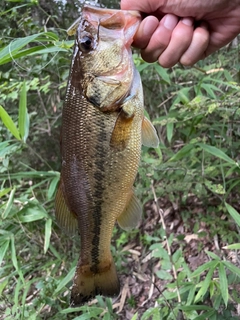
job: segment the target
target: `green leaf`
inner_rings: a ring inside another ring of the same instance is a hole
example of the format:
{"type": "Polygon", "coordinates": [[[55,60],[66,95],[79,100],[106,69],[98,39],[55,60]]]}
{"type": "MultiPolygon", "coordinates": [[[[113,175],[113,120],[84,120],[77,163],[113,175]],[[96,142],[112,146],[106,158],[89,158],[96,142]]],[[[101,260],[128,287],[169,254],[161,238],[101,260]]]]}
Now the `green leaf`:
{"type": "Polygon", "coordinates": [[[179,306],[179,309],[183,311],[187,311],[200,310],[210,310],[208,311],[212,310],[212,308],[204,305],[190,305],[188,306],[179,306]]]}
{"type": "Polygon", "coordinates": [[[168,70],[162,67],[157,63],[155,63],[154,66],[156,71],[159,75],[166,83],[170,84],[171,81],[169,75],[167,71],[168,70]]]}
{"type": "Polygon", "coordinates": [[[203,315],[198,316],[195,318],[193,319],[196,320],[205,320],[210,318],[208,317],[210,317],[216,313],[216,312],[213,308],[212,310],[202,314],[203,315]]]}
{"type": "Polygon", "coordinates": [[[5,188],[1,190],[0,193],[0,198],[4,196],[9,193],[12,189],[13,188],[5,188]]]}
{"type": "Polygon", "coordinates": [[[11,192],[8,200],[4,211],[2,215],[2,219],[6,219],[8,215],[9,214],[12,207],[13,202],[14,198],[14,195],[16,190],[14,187],[11,192]]]}
{"type": "Polygon", "coordinates": [[[3,241],[1,242],[0,247],[0,265],[1,265],[5,255],[10,243],[10,239],[9,239],[5,241],[3,241]]]}
{"type": "Polygon", "coordinates": [[[17,258],[15,244],[15,239],[13,235],[11,237],[11,256],[12,262],[14,267],[18,273],[22,281],[22,283],[26,283],[25,282],[21,269],[19,268],[17,258]]]}
{"type": "Polygon", "coordinates": [[[38,204],[29,202],[29,203],[25,205],[23,209],[20,210],[18,214],[18,218],[20,222],[25,223],[33,222],[39,220],[41,220],[48,217],[47,213],[43,207],[38,204]]]}
{"type": "Polygon", "coordinates": [[[52,222],[52,218],[51,220],[50,218],[46,220],[45,227],[45,233],[44,248],[44,253],[46,254],[47,251],[49,247],[51,235],[52,229],[51,230],[52,222]]]}
{"type": "Polygon", "coordinates": [[[52,199],[56,190],[57,184],[58,186],[59,178],[61,177],[57,176],[53,178],[50,184],[47,195],[48,200],[52,199]]]}
{"type": "Polygon", "coordinates": [[[6,127],[12,134],[16,139],[21,140],[21,138],[19,132],[12,119],[1,105],[0,106],[0,116],[2,120],[2,121],[6,127]]]}
{"type": "Polygon", "coordinates": [[[222,261],[222,262],[231,272],[239,277],[240,277],[240,268],[237,267],[231,263],[226,261],[222,261]]]}
{"type": "MultiPolygon", "coordinates": [[[[196,286],[194,285],[192,285],[189,291],[188,297],[187,300],[187,305],[192,305],[192,301],[193,302],[196,290],[196,286]]],[[[195,310],[197,309],[192,309],[195,310]]]]}
{"type": "MultiPolygon", "coordinates": [[[[33,178],[49,178],[57,176],[60,176],[60,173],[55,171],[25,171],[27,172],[23,172],[11,173],[11,179],[16,179],[33,178]]],[[[3,180],[9,178],[9,175],[7,174],[1,174],[0,179],[1,180],[3,180]]]]}
{"type": "Polygon", "coordinates": [[[227,210],[234,220],[238,225],[240,228],[240,215],[232,206],[225,202],[225,206],[227,210]]]}
{"type": "Polygon", "coordinates": [[[171,142],[173,135],[174,123],[172,122],[168,123],[167,123],[166,127],[167,131],[167,138],[169,143],[171,143],[171,142]]]}
{"type": "Polygon", "coordinates": [[[224,265],[221,263],[220,262],[218,269],[219,267],[219,272],[220,288],[222,297],[226,307],[227,309],[228,301],[228,283],[227,279],[226,272],[224,265]]]}
{"type": "Polygon", "coordinates": [[[209,270],[204,280],[201,284],[200,288],[194,300],[194,302],[196,302],[202,299],[208,290],[212,279],[212,276],[215,270],[215,268],[219,262],[214,261],[215,263],[209,270]]]}
{"type": "Polygon", "coordinates": [[[172,278],[172,274],[171,276],[170,272],[163,270],[156,270],[155,272],[158,277],[159,278],[165,280],[170,280],[171,282],[172,278]]]}
{"type": "Polygon", "coordinates": [[[220,257],[215,254],[215,253],[205,250],[206,253],[213,259],[220,261],[221,260],[220,257]]]}
{"type": "Polygon", "coordinates": [[[199,143],[198,145],[205,151],[229,163],[233,165],[236,165],[236,162],[229,157],[221,150],[213,146],[211,146],[204,144],[199,143]]]}
{"type": "Polygon", "coordinates": [[[54,296],[55,295],[60,291],[71,281],[72,281],[76,268],[77,267],[73,267],[67,275],[61,280],[56,289],[54,292],[54,296]]]}
{"type": "Polygon", "coordinates": [[[223,249],[234,250],[240,250],[240,243],[234,243],[236,244],[232,244],[227,246],[222,247],[223,249]]]}
{"type": "MultiPolygon", "coordinates": [[[[26,37],[15,39],[9,43],[9,45],[3,48],[0,52],[0,65],[7,63],[13,60],[14,59],[29,55],[29,51],[24,50],[21,52],[20,50],[24,47],[31,42],[37,41],[42,42],[56,41],[58,39],[57,35],[51,32],[44,32],[42,33],[34,34],[26,37]]],[[[43,48],[43,46],[40,47],[43,48]]]]}
{"type": "Polygon", "coordinates": [[[19,117],[18,121],[19,131],[22,139],[25,143],[27,138],[29,129],[29,123],[27,109],[27,97],[26,84],[24,80],[20,94],[19,107],[19,117]]]}
{"type": "Polygon", "coordinates": [[[189,153],[195,146],[194,144],[188,144],[186,145],[177,152],[174,156],[169,159],[169,161],[175,161],[179,160],[189,153]]]}
{"type": "Polygon", "coordinates": [[[132,320],[138,320],[138,313],[139,312],[135,313],[131,319],[132,320]]]}
{"type": "Polygon", "coordinates": [[[217,262],[214,260],[212,261],[208,261],[210,262],[205,263],[197,268],[191,275],[191,277],[195,277],[200,275],[200,274],[206,270],[210,270],[208,269],[213,268],[217,265],[218,261],[217,262]]]}

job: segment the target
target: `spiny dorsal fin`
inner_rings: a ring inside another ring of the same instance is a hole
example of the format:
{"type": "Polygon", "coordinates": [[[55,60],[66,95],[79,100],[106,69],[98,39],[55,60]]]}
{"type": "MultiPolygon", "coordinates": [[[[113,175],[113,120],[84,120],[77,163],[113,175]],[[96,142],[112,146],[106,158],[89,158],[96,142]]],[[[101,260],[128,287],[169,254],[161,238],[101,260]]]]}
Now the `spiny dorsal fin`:
{"type": "Polygon", "coordinates": [[[159,138],[158,138],[156,130],[150,121],[145,117],[144,116],[142,123],[142,144],[145,146],[150,147],[157,148],[159,144],[159,138]]]}
{"type": "Polygon", "coordinates": [[[75,214],[70,211],[65,200],[64,195],[64,186],[62,181],[60,181],[55,200],[55,213],[58,225],[69,235],[74,235],[78,229],[78,225],[77,220],[75,214]]]}
{"type": "Polygon", "coordinates": [[[137,227],[138,224],[141,219],[142,215],[142,207],[138,199],[134,193],[135,192],[131,191],[131,195],[129,201],[121,215],[117,218],[118,223],[121,228],[125,230],[129,230],[134,228],[137,227]]]}

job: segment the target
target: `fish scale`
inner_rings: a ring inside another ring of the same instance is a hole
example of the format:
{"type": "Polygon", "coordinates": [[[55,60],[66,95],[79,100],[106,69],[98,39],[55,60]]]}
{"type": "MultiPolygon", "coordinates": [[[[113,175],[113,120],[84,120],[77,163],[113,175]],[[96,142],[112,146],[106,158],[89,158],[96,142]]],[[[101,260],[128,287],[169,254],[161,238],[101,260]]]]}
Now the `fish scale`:
{"type": "MultiPolygon", "coordinates": [[[[75,306],[80,305],[92,298],[97,294],[112,296],[119,294],[120,286],[110,248],[112,233],[116,220],[123,229],[136,227],[141,217],[142,208],[134,193],[133,185],[138,169],[142,144],[155,147],[158,145],[158,139],[154,128],[144,116],[142,86],[139,74],[135,68],[132,59],[130,46],[135,32],[140,22],[140,16],[138,12],[132,12],[97,8],[89,6],[85,6],[82,13],[82,17],[76,30],[76,38],[66,95],[62,114],[61,147],[62,163],[60,183],[55,202],[55,210],[58,223],[66,232],[72,233],[77,229],[80,235],[80,256],[74,277],[71,295],[71,303],[75,306]]],[[[74,30],[70,29],[71,35],[74,30]]]]}

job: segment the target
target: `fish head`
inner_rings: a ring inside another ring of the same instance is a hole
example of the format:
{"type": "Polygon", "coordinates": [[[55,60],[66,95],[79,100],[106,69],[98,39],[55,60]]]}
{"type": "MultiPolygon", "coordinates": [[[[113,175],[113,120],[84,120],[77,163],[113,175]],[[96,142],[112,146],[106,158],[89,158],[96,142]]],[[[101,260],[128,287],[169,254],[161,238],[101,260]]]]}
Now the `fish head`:
{"type": "Polygon", "coordinates": [[[132,83],[134,71],[134,67],[132,59],[131,46],[133,39],[141,20],[141,16],[139,12],[135,11],[127,11],[106,9],[90,6],[85,6],[82,12],[82,16],[76,34],[76,38],[74,58],[79,60],[78,66],[81,70],[81,74],[82,80],[81,85],[84,96],[94,105],[103,111],[117,110],[124,99],[128,96],[132,83]]]}

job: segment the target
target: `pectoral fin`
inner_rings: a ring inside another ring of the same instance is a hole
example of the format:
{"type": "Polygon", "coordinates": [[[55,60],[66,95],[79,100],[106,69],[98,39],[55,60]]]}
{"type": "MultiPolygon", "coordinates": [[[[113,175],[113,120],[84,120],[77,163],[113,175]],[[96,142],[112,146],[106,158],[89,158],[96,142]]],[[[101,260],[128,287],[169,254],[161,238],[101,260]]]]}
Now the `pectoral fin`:
{"type": "Polygon", "coordinates": [[[134,116],[133,110],[125,109],[127,108],[122,108],[117,118],[112,134],[111,138],[110,145],[113,148],[117,151],[121,151],[125,149],[130,138],[132,127],[132,123],[134,116]]]}
{"type": "Polygon", "coordinates": [[[64,195],[64,186],[62,182],[60,181],[55,200],[55,213],[58,225],[68,234],[70,235],[74,235],[76,233],[78,226],[77,220],[75,214],[70,211],[65,200],[64,195]]]}
{"type": "Polygon", "coordinates": [[[125,209],[122,213],[117,219],[118,223],[121,228],[125,230],[129,230],[134,228],[137,227],[138,224],[141,219],[142,215],[142,207],[134,192],[132,192],[130,199],[125,209]]]}
{"type": "Polygon", "coordinates": [[[145,146],[150,147],[157,148],[159,144],[159,138],[158,138],[156,130],[150,121],[145,117],[144,116],[142,123],[142,144],[145,146]]]}

